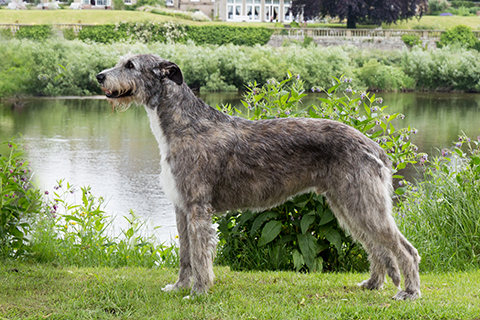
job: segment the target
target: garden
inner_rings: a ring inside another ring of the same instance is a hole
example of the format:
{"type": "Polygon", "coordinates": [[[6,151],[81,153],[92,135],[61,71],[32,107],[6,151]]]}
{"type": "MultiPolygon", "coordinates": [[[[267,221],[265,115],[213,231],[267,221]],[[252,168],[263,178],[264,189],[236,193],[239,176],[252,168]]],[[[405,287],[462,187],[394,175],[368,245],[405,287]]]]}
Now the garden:
{"type": "MultiPolygon", "coordinates": [[[[412,48],[400,51],[360,50],[354,47],[320,47],[308,42],[286,44],[279,48],[265,46],[273,32],[269,28],[187,24],[167,22],[118,22],[85,28],[76,34],[71,30],[64,30],[62,39],[56,38],[49,24],[22,28],[14,35],[2,30],[0,42],[0,104],[33,96],[90,96],[102,93],[94,77],[99,71],[111,67],[125,54],[154,53],[175,62],[181,67],[187,84],[201,92],[232,91],[242,93],[241,108],[224,103],[216,106],[222,112],[256,121],[275,118],[304,117],[336,120],[358,129],[381,146],[392,162],[394,173],[394,217],[401,231],[418,250],[422,258],[420,266],[423,298],[415,301],[391,301],[397,289],[389,282],[379,291],[361,290],[356,284],[367,278],[369,264],[365,251],[338,224],[323,196],[314,194],[299,195],[277,207],[262,212],[232,211],[215,218],[219,241],[215,263],[215,283],[209,294],[190,300],[181,299],[187,292],[163,293],[160,288],[175,281],[178,270],[178,248],[175,242],[160,242],[133,208],[123,217],[126,227],[112,233],[112,217],[106,209],[106,195],[95,194],[89,186],[77,186],[64,179],[58,180],[51,192],[36,185],[27,142],[19,136],[0,143],[0,318],[11,319],[273,319],[337,318],[342,319],[475,319],[479,318],[480,252],[480,127],[477,135],[468,135],[460,130],[452,143],[429,155],[413,142],[418,131],[404,114],[390,111],[381,92],[480,92],[480,45],[469,27],[457,26],[444,33],[436,50],[427,50],[414,39],[409,39],[412,48]],[[305,99],[311,91],[318,94],[313,102],[305,99]],[[416,171],[414,177],[405,174],[406,169],[416,171]]],[[[111,117],[121,117],[121,113],[112,112],[111,117]]]]}

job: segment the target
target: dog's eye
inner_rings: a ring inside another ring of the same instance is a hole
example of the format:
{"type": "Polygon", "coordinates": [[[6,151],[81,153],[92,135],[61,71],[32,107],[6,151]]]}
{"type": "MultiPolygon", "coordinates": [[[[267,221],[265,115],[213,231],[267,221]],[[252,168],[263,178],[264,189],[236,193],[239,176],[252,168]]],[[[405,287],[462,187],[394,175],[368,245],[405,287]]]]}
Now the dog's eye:
{"type": "Polygon", "coordinates": [[[130,61],[128,61],[125,67],[128,69],[133,69],[134,67],[133,63],[130,61]]]}

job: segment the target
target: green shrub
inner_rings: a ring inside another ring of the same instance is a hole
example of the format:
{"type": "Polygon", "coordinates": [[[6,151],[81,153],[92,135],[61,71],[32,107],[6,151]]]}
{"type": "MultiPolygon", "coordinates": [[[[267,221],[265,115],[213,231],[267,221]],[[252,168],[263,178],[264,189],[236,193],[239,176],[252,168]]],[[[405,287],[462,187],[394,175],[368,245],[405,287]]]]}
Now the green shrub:
{"type": "Polygon", "coordinates": [[[428,9],[427,13],[431,15],[437,15],[441,13],[446,11],[449,7],[450,6],[447,0],[429,0],[428,3],[428,9]]]}
{"type": "Polygon", "coordinates": [[[8,146],[7,155],[0,155],[0,257],[17,257],[23,255],[27,250],[29,240],[28,236],[31,229],[31,217],[40,211],[42,204],[39,190],[31,186],[31,170],[28,162],[25,158],[23,148],[13,141],[0,143],[0,147],[4,147],[8,146]]]}
{"type": "Polygon", "coordinates": [[[474,5],[476,4],[472,1],[466,1],[452,0],[451,3],[452,7],[457,8],[464,7],[468,8],[476,6],[474,5]]]}
{"type": "Polygon", "coordinates": [[[406,34],[402,36],[402,40],[408,47],[412,47],[416,45],[422,45],[422,41],[421,41],[419,36],[417,35],[408,35],[406,34]]]}
{"type": "Polygon", "coordinates": [[[297,21],[292,21],[290,24],[291,28],[300,28],[300,26],[297,21]]]}
{"type": "Polygon", "coordinates": [[[474,48],[478,41],[473,33],[471,28],[464,25],[458,25],[450,29],[449,29],[442,34],[440,40],[437,44],[437,47],[441,48],[448,45],[459,44],[464,46],[468,48],[474,48]]]}
{"type": "Polygon", "coordinates": [[[126,6],[123,0],[113,0],[113,6],[114,10],[124,10],[126,6]]]}
{"type": "Polygon", "coordinates": [[[209,25],[199,26],[188,25],[184,27],[187,34],[187,39],[194,41],[198,45],[209,44],[222,45],[230,43],[236,45],[242,45],[253,46],[257,44],[264,45],[269,41],[274,29],[270,29],[262,27],[239,27],[222,25],[222,26],[209,25]]]}
{"type": "Polygon", "coordinates": [[[78,39],[85,41],[87,40],[99,43],[110,43],[118,41],[122,39],[127,39],[127,33],[123,29],[118,30],[115,25],[111,24],[107,24],[103,25],[91,26],[86,26],[81,29],[78,34],[78,39]]]}
{"type": "Polygon", "coordinates": [[[411,51],[403,52],[401,66],[404,73],[415,80],[417,89],[430,90],[451,90],[480,91],[480,75],[477,71],[480,67],[480,55],[477,51],[453,46],[435,50],[423,50],[418,47],[414,47],[411,51]]]}
{"type": "MultiPolygon", "coordinates": [[[[219,232],[220,244],[217,262],[228,265],[235,270],[276,270],[280,269],[313,271],[330,270],[354,270],[363,271],[367,268],[366,255],[339,226],[323,196],[312,193],[298,196],[275,208],[257,213],[249,211],[228,213],[217,220],[219,232]]],[[[398,114],[388,115],[381,106],[383,99],[360,92],[356,92],[350,87],[351,79],[343,77],[339,79],[334,78],[335,85],[327,90],[316,88],[311,88],[326,93],[326,98],[319,98],[321,105],[311,105],[300,111],[301,100],[304,96],[303,83],[299,76],[294,77],[289,72],[287,78],[280,82],[273,79],[268,80],[266,85],[259,87],[254,83],[249,84],[243,103],[248,112],[246,116],[253,120],[303,116],[336,120],[359,129],[386,149],[396,171],[405,168],[407,163],[415,163],[414,146],[409,140],[409,135],[413,132],[411,128],[396,130],[391,123],[393,119],[404,116],[398,114]],[[365,110],[364,116],[360,116],[359,106],[365,110]]],[[[231,106],[218,109],[231,114],[231,106]]],[[[398,189],[397,193],[403,193],[404,189],[398,189]]]]}
{"type": "Polygon", "coordinates": [[[10,29],[11,28],[0,28],[0,40],[11,40],[13,38],[13,34],[10,29]]]}
{"type": "Polygon", "coordinates": [[[480,137],[475,141],[471,141],[466,135],[461,135],[455,147],[441,150],[442,155],[432,160],[423,159],[424,175],[424,180],[416,185],[409,185],[405,196],[398,205],[396,216],[400,229],[418,250],[422,258],[420,267],[424,271],[446,271],[476,269],[480,268],[480,219],[478,206],[480,202],[480,195],[478,191],[480,187],[480,137]],[[469,149],[465,153],[462,149],[469,149]]]}
{"type": "Polygon", "coordinates": [[[392,66],[386,66],[380,63],[375,59],[371,59],[360,68],[356,69],[354,72],[358,79],[364,83],[369,90],[382,90],[393,91],[413,89],[415,85],[415,81],[403,72],[401,68],[392,66]]]}
{"type": "Polygon", "coordinates": [[[73,28],[63,29],[63,36],[65,40],[73,40],[77,38],[77,36],[74,31],[73,28]]]}
{"type": "Polygon", "coordinates": [[[451,7],[446,11],[452,13],[453,15],[460,16],[469,16],[473,15],[470,11],[470,9],[465,7],[462,7],[456,8],[451,7]]]}
{"type": "Polygon", "coordinates": [[[26,39],[37,40],[42,41],[52,36],[52,26],[50,25],[34,25],[32,26],[24,26],[20,27],[18,31],[15,34],[15,38],[20,39],[26,39]]]}
{"type": "Polygon", "coordinates": [[[436,29],[432,26],[417,24],[412,27],[413,30],[433,30],[436,29]]]}

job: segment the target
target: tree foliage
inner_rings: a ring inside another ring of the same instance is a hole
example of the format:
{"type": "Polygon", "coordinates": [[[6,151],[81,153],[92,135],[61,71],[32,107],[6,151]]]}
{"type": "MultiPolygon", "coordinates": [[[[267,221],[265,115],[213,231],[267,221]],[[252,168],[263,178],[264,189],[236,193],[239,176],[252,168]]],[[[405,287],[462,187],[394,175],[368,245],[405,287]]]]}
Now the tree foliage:
{"type": "Polygon", "coordinates": [[[416,16],[420,16],[427,11],[428,5],[428,0],[333,0],[294,0],[292,3],[292,10],[294,15],[303,14],[304,19],[309,20],[321,16],[327,16],[337,17],[341,19],[347,19],[347,28],[355,28],[357,22],[363,22],[377,24],[384,22],[389,24],[394,23],[398,20],[407,19],[416,16]]]}

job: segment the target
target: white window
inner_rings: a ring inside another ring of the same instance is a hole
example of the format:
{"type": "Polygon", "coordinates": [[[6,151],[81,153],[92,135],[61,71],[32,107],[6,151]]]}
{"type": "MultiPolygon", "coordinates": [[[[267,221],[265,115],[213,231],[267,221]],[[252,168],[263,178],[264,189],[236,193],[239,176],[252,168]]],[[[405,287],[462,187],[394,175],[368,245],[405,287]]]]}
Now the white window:
{"type": "Polygon", "coordinates": [[[246,14],[248,18],[249,21],[260,21],[260,16],[261,18],[260,11],[261,5],[260,7],[261,0],[255,0],[255,5],[253,4],[253,0],[246,0],[246,14]]]}
{"type": "Polygon", "coordinates": [[[284,21],[286,22],[293,21],[293,17],[291,11],[291,4],[290,0],[284,0],[284,21]]]}
{"type": "Polygon", "coordinates": [[[242,0],[227,0],[227,20],[235,20],[237,17],[242,16],[242,0]]]}

